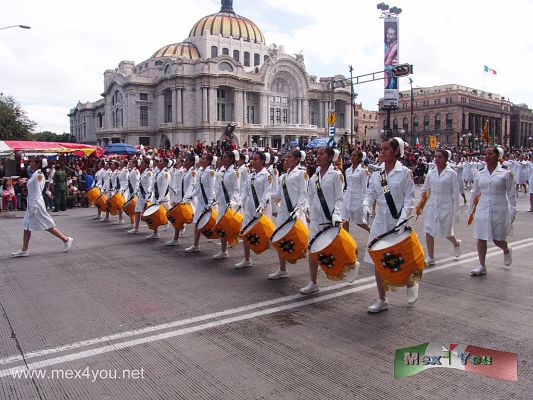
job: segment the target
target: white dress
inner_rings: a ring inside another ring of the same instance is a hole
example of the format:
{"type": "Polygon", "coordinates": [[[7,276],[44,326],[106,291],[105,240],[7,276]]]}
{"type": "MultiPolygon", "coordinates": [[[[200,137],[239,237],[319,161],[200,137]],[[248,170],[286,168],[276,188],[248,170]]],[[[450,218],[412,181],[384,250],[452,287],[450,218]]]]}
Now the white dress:
{"type": "Polygon", "coordinates": [[[321,178],[320,173],[321,167],[318,167],[316,173],[310,178],[308,191],[310,212],[309,237],[310,242],[327,224],[331,224],[333,221],[328,220],[325,215],[318,194],[317,187],[317,181],[319,182],[330,213],[333,220],[341,220],[341,212],[343,205],[343,194],[344,178],[340,171],[335,169],[333,165],[330,165],[326,173],[321,178]]]}
{"type": "Polygon", "coordinates": [[[288,195],[294,209],[298,208],[297,217],[307,226],[305,215],[305,213],[308,209],[308,177],[306,171],[297,167],[281,175],[277,191],[272,196],[273,200],[280,201],[279,211],[276,218],[275,227],[277,228],[283,224],[288,219],[290,214],[283,190],[283,184],[286,185],[288,195]]]}
{"type": "MultiPolygon", "coordinates": [[[[380,171],[373,172],[369,180],[369,184],[363,204],[369,207],[377,200],[377,205],[376,216],[372,224],[368,240],[369,243],[378,236],[385,233],[394,228],[399,221],[407,218],[411,215],[415,205],[415,187],[411,170],[404,166],[397,160],[394,167],[387,175],[387,179],[390,190],[396,209],[400,214],[400,219],[394,219],[390,211],[381,185],[380,176],[380,171]]],[[[370,263],[374,263],[366,250],[364,261],[370,263]]],[[[386,168],[383,162],[380,168],[386,168]]]]}
{"type": "Polygon", "coordinates": [[[458,186],[459,194],[462,194],[461,195],[465,193],[465,188],[463,175],[464,169],[464,164],[463,162],[455,163],[450,163],[449,161],[449,165],[456,171],[457,177],[458,186]]]}
{"type": "Polygon", "coordinates": [[[261,171],[251,173],[248,177],[245,189],[242,193],[243,195],[242,202],[244,210],[244,216],[242,225],[243,229],[253,218],[256,214],[256,210],[258,206],[262,207],[264,213],[270,218],[272,214],[270,203],[271,193],[272,177],[264,167],[261,171]],[[252,185],[254,186],[259,204],[256,207],[252,191],[252,185]]]}
{"type": "Polygon", "coordinates": [[[217,182],[215,192],[216,190],[216,199],[219,205],[218,207],[219,211],[216,221],[218,223],[224,214],[226,209],[229,204],[227,203],[222,185],[222,181],[223,183],[230,201],[231,202],[236,205],[239,204],[239,193],[240,195],[238,173],[235,169],[233,165],[232,165],[227,169],[222,168],[220,172],[220,178],[217,182]]]}
{"type": "Polygon", "coordinates": [[[429,197],[424,212],[424,231],[434,237],[449,237],[454,235],[454,222],[458,219],[460,210],[459,201],[459,195],[457,174],[448,164],[439,175],[437,167],[435,168],[427,175],[422,191],[428,193],[429,197]]]}
{"type": "Polygon", "coordinates": [[[353,166],[347,169],[345,175],[346,175],[347,189],[344,195],[344,201],[341,215],[344,221],[352,221],[358,224],[365,224],[362,207],[363,201],[366,193],[368,182],[368,175],[362,164],[361,164],[354,169],[353,166]]]}
{"type": "Polygon", "coordinates": [[[50,229],[56,226],[53,220],[47,212],[42,192],[45,186],[46,179],[43,173],[39,170],[34,173],[27,183],[27,208],[24,215],[23,224],[24,230],[35,231],[42,231],[50,229]]]}
{"type": "Polygon", "coordinates": [[[140,180],[140,174],[139,170],[135,167],[129,172],[128,177],[128,185],[130,197],[126,199],[128,200],[133,196],[137,194],[139,186],[140,180]]]}
{"type": "Polygon", "coordinates": [[[147,201],[153,202],[153,196],[152,192],[153,188],[153,172],[149,169],[145,169],[140,177],[140,181],[137,192],[137,199],[136,203],[135,212],[143,212],[147,201]]]}
{"type": "MultiPolygon", "coordinates": [[[[194,195],[196,202],[195,215],[194,213],[193,223],[196,224],[200,218],[204,210],[214,201],[215,197],[215,172],[209,165],[207,168],[201,171],[198,178],[198,182],[195,188],[194,195]],[[206,198],[205,200],[202,191],[202,187],[203,187],[206,198]]],[[[216,205],[214,208],[216,209],[216,205]]]]}
{"type": "Polygon", "coordinates": [[[475,195],[481,194],[479,200],[474,217],[474,238],[484,240],[506,240],[510,232],[512,216],[516,214],[516,197],[514,184],[511,172],[498,164],[494,171],[490,174],[487,168],[480,171],[473,185],[470,206],[471,210],[475,195]]]}

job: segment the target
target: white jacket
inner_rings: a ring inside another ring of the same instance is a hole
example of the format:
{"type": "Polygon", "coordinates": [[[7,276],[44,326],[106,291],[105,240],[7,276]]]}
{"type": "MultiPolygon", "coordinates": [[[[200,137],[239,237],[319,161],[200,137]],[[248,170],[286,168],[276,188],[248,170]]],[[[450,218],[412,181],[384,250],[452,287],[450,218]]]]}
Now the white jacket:
{"type": "Polygon", "coordinates": [[[304,224],[307,225],[305,214],[309,210],[308,195],[308,183],[309,179],[306,171],[297,167],[292,170],[290,170],[281,175],[277,191],[272,193],[272,200],[281,202],[276,220],[276,228],[285,222],[289,217],[289,212],[284,193],[283,186],[285,184],[287,188],[287,192],[291,201],[293,208],[298,210],[297,215],[304,224]]]}
{"type": "Polygon", "coordinates": [[[263,209],[265,214],[270,217],[271,213],[270,199],[272,182],[273,179],[265,167],[260,171],[251,173],[248,177],[242,200],[244,211],[243,227],[245,227],[253,218],[256,213],[257,206],[261,206],[263,209]],[[255,205],[252,189],[252,185],[254,186],[259,204],[255,205]]]}
{"type": "Polygon", "coordinates": [[[216,191],[216,201],[218,202],[219,206],[218,205],[219,212],[217,216],[217,222],[221,219],[226,209],[229,204],[226,201],[223,188],[221,183],[223,182],[227,192],[230,201],[234,206],[235,210],[238,207],[240,194],[238,171],[237,172],[232,164],[228,169],[221,168],[220,173],[221,175],[219,180],[217,180],[215,191],[216,191]]]}

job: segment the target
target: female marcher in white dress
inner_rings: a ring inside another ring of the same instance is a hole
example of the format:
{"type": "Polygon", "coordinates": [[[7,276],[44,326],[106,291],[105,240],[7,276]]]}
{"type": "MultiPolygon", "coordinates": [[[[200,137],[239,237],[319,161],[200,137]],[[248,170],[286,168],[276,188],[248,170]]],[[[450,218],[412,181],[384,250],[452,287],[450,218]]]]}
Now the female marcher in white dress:
{"type": "MultiPolygon", "coordinates": [[[[219,210],[216,221],[218,223],[225,213],[228,206],[232,209],[236,210],[238,208],[240,191],[238,174],[234,164],[239,158],[239,152],[236,150],[225,152],[222,158],[222,165],[219,171],[220,175],[220,179],[217,181],[215,189],[216,201],[217,201],[219,210]]],[[[226,238],[220,236],[221,247],[220,251],[213,256],[213,259],[224,259],[229,257],[227,246],[228,242],[226,238]]]]}
{"type": "MultiPolygon", "coordinates": [[[[363,215],[369,214],[371,205],[377,200],[378,209],[369,234],[368,243],[371,243],[374,238],[391,230],[396,226],[400,226],[399,233],[403,233],[405,224],[401,225],[412,213],[415,205],[415,187],[411,170],[398,161],[404,156],[404,143],[402,139],[397,137],[382,141],[380,157],[383,162],[379,171],[373,172],[369,180],[369,184],[363,204],[363,215]],[[398,219],[394,218],[389,209],[381,183],[380,177],[381,169],[385,172],[388,184],[396,209],[400,214],[398,219]]],[[[380,275],[376,268],[375,273],[379,299],[368,307],[368,311],[374,313],[389,309],[385,291],[382,286],[380,275]]],[[[414,304],[418,297],[418,282],[407,288],[407,299],[409,304],[414,304]]],[[[373,263],[367,250],[364,261],[369,263],[373,263]]]]}
{"type": "Polygon", "coordinates": [[[347,189],[344,194],[343,208],[341,214],[344,224],[344,228],[349,232],[349,223],[352,221],[360,227],[370,233],[370,228],[363,214],[363,200],[366,193],[368,182],[368,173],[363,164],[366,158],[366,153],[356,149],[351,152],[350,158],[352,165],[345,172],[346,177],[347,189]]]}
{"type": "MultiPolygon", "coordinates": [[[[339,150],[334,150],[330,147],[321,147],[318,152],[316,160],[317,170],[315,174],[310,178],[308,190],[309,202],[309,215],[310,219],[309,230],[309,242],[314,238],[325,225],[330,224],[339,226],[342,222],[341,212],[343,204],[343,193],[344,179],[341,171],[335,169],[335,163],[339,155],[339,150]],[[331,216],[331,221],[327,218],[322,207],[318,193],[317,184],[318,181],[331,216]]],[[[301,294],[309,294],[319,291],[319,285],[317,281],[318,263],[311,257],[309,257],[309,266],[310,280],[305,287],[300,289],[301,294]]]]}
{"type": "Polygon", "coordinates": [[[47,231],[58,238],[63,242],[65,247],[64,252],[68,252],[72,245],[74,239],[66,236],[57,228],[53,220],[47,212],[45,202],[42,193],[45,185],[46,179],[42,171],[42,161],[38,158],[33,158],[30,162],[30,168],[34,172],[27,183],[27,207],[24,215],[23,226],[23,242],[22,249],[12,253],[11,257],[24,257],[29,256],[29,245],[32,231],[47,231]]]}
{"type": "MultiPolygon", "coordinates": [[[[285,172],[281,176],[277,191],[272,196],[272,200],[280,202],[278,214],[276,218],[275,229],[278,229],[289,218],[291,213],[295,211],[297,216],[303,224],[307,226],[305,215],[308,210],[308,175],[304,169],[299,168],[301,160],[305,158],[305,152],[297,150],[287,152],[283,164],[285,172]],[[289,210],[289,206],[285,198],[284,187],[285,187],[291,203],[294,210],[289,210]]],[[[289,276],[286,265],[286,262],[279,257],[280,268],[276,271],[268,275],[268,278],[273,280],[285,278],[289,276]]]]}
{"type": "Polygon", "coordinates": [[[139,180],[139,184],[136,193],[135,193],[137,197],[135,209],[135,220],[134,227],[127,232],[130,234],[135,234],[139,233],[139,227],[142,214],[148,201],[152,202],[153,178],[153,174],[151,168],[153,161],[148,158],[144,158],[140,161],[139,168],[140,177],[139,180]]]}
{"type": "Polygon", "coordinates": [[[512,175],[510,171],[502,167],[498,160],[503,157],[504,149],[495,147],[488,147],[485,152],[486,168],[480,171],[474,182],[470,204],[470,209],[472,211],[475,197],[479,195],[479,199],[474,216],[474,237],[477,241],[477,249],[480,266],[470,272],[472,276],[486,275],[486,263],[487,241],[492,240],[495,245],[504,251],[504,266],[510,266],[512,262],[512,248],[508,246],[507,239],[516,215],[516,194],[512,175]]]}
{"type": "Polygon", "coordinates": [[[461,159],[459,155],[456,155],[455,160],[455,162],[449,161],[449,165],[454,169],[457,175],[458,187],[459,194],[460,194],[463,199],[465,206],[467,202],[465,194],[465,186],[463,174],[464,172],[465,164],[463,159],[461,159]]]}
{"type": "Polygon", "coordinates": [[[434,253],[434,237],[445,237],[454,245],[454,255],[457,259],[461,254],[461,240],[456,239],[454,233],[454,222],[458,220],[460,211],[459,200],[458,180],[456,172],[452,169],[448,162],[451,151],[440,149],[435,152],[435,161],[436,167],[429,172],[427,176],[423,187],[422,192],[427,194],[428,198],[424,213],[424,231],[426,234],[426,244],[428,252],[426,263],[430,266],[435,264],[434,253]]]}
{"type": "MultiPolygon", "coordinates": [[[[272,211],[270,202],[272,181],[272,177],[264,166],[270,161],[270,153],[257,152],[253,155],[252,162],[254,172],[249,175],[245,188],[241,193],[243,197],[241,201],[244,212],[242,227],[246,227],[256,215],[265,214],[270,218],[272,214],[272,211]],[[257,205],[253,194],[252,187],[254,188],[257,198],[257,205]]],[[[243,268],[252,267],[252,262],[250,252],[251,248],[247,241],[243,241],[244,257],[239,263],[235,264],[235,268],[239,269],[243,268]]]]}

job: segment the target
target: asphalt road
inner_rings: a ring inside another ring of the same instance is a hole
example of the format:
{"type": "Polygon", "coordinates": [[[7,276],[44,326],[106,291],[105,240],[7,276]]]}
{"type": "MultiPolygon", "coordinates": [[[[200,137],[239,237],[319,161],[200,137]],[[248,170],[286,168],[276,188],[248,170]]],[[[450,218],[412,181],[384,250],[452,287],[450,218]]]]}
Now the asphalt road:
{"type": "MultiPolygon", "coordinates": [[[[514,226],[512,268],[504,269],[501,251],[489,248],[488,275],[473,279],[468,272],[478,265],[471,228],[466,226],[466,207],[456,228],[457,236],[463,240],[463,257],[454,261],[451,246],[446,240],[436,240],[437,265],[425,271],[417,304],[408,307],[404,290],[389,294],[390,310],[372,316],[365,311],[377,296],[371,266],[363,264],[357,281],[352,284],[329,281],[320,274],[321,293],[304,297],[297,292],[308,280],[306,259],[290,267],[290,278],[271,282],[265,276],[277,269],[277,256],[272,250],[254,258],[254,267],[237,271],[232,266],[242,258],[242,245],[230,251],[230,259],[215,262],[210,258],[219,248],[216,241],[201,240],[201,252],[190,256],[183,251],[192,241],[190,228],[178,248],[163,247],[172,232],[162,232],[160,241],[146,241],[143,235],[127,235],[124,227],[93,222],[94,209],[74,209],[52,215],[60,229],[75,239],[72,251],[64,255],[62,243],[48,233],[36,232],[31,240],[31,257],[12,259],[8,255],[21,247],[22,213],[0,213],[0,399],[426,399],[434,396],[443,399],[532,399],[533,386],[533,314],[532,235],[533,213],[528,213],[528,200],[523,193],[518,197],[519,210],[514,226]],[[518,354],[518,382],[503,381],[451,369],[432,369],[408,378],[393,379],[394,349],[428,342],[464,343],[518,354]],[[41,375],[15,376],[21,371],[40,371],[41,375]]],[[[354,226],[351,230],[361,250],[366,245],[367,233],[354,226]]],[[[413,224],[421,237],[423,220],[413,224]]]]}

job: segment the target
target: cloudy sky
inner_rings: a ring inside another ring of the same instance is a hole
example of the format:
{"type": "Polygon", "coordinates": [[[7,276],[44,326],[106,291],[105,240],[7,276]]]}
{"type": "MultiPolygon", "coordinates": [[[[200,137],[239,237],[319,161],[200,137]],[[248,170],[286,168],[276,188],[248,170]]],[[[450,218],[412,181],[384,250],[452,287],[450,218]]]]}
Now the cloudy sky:
{"type": "MultiPolygon", "coordinates": [[[[31,30],[17,28],[0,30],[0,92],[15,97],[38,125],[37,130],[49,130],[60,133],[69,131],[68,111],[80,101],[96,101],[103,90],[103,70],[116,68],[121,60],[143,61],[164,45],[183,41],[197,20],[220,9],[220,0],[110,0],[95,0],[83,2],[60,0],[18,0],[3,2],[0,17],[0,27],[18,24],[31,25],[31,30]]],[[[533,10],[533,0],[515,0],[511,2],[450,0],[446,1],[401,0],[390,4],[403,8],[400,18],[400,62],[413,63],[415,73],[412,77],[415,87],[456,83],[501,94],[516,103],[526,103],[533,107],[533,76],[526,67],[533,64],[533,44],[528,27],[533,10]],[[497,76],[483,74],[484,64],[497,71],[497,76]]],[[[338,73],[348,76],[348,65],[353,65],[356,75],[382,70],[383,46],[383,23],[376,8],[377,0],[254,0],[234,0],[234,11],[252,20],[261,28],[268,44],[284,45],[286,53],[303,52],[309,74],[320,76],[331,76],[338,73]]],[[[368,109],[377,109],[377,103],[383,91],[383,81],[356,86],[357,98],[368,109]]],[[[407,78],[400,80],[401,90],[408,87],[407,78]]]]}

